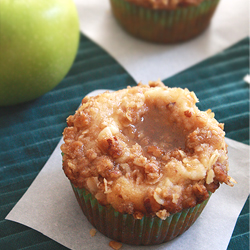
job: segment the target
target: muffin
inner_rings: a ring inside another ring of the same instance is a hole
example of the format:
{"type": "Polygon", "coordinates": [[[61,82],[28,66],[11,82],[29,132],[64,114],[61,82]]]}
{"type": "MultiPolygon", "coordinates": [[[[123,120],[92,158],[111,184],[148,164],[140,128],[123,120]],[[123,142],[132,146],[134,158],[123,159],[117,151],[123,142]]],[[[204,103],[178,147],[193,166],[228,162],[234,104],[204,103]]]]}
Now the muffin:
{"type": "Polygon", "coordinates": [[[218,4],[220,0],[110,0],[113,14],[120,25],[130,34],[138,38],[152,42],[168,44],[182,42],[194,38],[207,28],[218,4]]]}
{"type": "Polygon", "coordinates": [[[61,147],[63,155],[63,170],[70,181],[77,199],[84,213],[90,222],[102,233],[115,240],[134,245],[141,245],[159,244],[170,240],[183,233],[193,224],[204,208],[211,194],[223,183],[232,186],[234,181],[228,174],[228,165],[227,146],[224,139],[223,125],[217,122],[211,110],[204,112],[199,110],[195,104],[198,100],[195,94],[187,89],[165,87],[162,82],[156,81],[144,86],[140,83],[136,86],[113,92],[106,92],[95,97],[85,97],[75,114],[68,117],[67,126],[63,133],[64,143],[61,147]]]}

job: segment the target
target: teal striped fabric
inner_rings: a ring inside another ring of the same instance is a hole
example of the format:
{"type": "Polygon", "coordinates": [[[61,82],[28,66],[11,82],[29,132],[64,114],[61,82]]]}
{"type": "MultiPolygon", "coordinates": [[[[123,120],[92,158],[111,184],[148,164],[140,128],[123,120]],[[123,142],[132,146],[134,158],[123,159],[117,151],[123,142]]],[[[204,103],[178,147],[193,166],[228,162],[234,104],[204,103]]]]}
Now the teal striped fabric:
{"type": "Polygon", "coordinates": [[[230,138],[244,143],[249,144],[249,85],[243,81],[243,77],[249,73],[249,56],[248,52],[249,48],[249,39],[244,39],[236,45],[197,65],[187,70],[164,81],[165,84],[172,87],[174,86],[185,87],[195,92],[200,101],[198,105],[201,110],[206,110],[210,108],[216,115],[216,119],[220,122],[225,124],[226,136],[230,138]]]}
{"type": "MultiPolygon", "coordinates": [[[[23,195],[48,159],[57,144],[66,125],[66,117],[74,113],[84,95],[97,88],[119,89],[136,84],[129,74],[112,58],[104,51],[82,34],[80,44],[76,59],[69,73],[65,78],[56,88],[35,101],[11,107],[0,108],[0,220],[0,249],[27,249],[31,250],[40,249],[66,249],[65,247],[34,230],[22,225],[4,219],[9,212],[23,195]]],[[[249,39],[246,38],[230,48],[215,56],[164,81],[166,85],[172,86],[186,87],[191,90],[195,91],[200,100],[199,108],[203,110],[210,108],[215,112],[218,120],[225,123],[225,129],[228,137],[244,143],[249,144],[249,87],[242,79],[248,72],[248,53],[249,39]]],[[[241,250],[249,249],[249,199],[248,199],[239,217],[229,245],[228,250],[241,250]]]]}

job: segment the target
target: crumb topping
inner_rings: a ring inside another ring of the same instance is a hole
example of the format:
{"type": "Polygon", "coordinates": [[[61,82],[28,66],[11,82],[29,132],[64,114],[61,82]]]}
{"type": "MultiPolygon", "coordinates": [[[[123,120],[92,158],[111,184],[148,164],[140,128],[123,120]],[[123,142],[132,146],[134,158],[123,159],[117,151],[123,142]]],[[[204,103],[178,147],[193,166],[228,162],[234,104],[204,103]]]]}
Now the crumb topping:
{"type": "Polygon", "coordinates": [[[120,242],[112,241],[111,242],[110,240],[109,245],[112,249],[117,250],[121,249],[122,245],[120,242]]]}
{"type": "Polygon", "coordinates": [[[209,192],[214,192],[222,182],[232,186],[234,181],[228,174],[228,164],[227,147],[224,138],[223,124],[218,123],[210,109],[205,112],[199,110],[196,105],[198,100],[195,94],[187,89],[175,88],[167,88],[160,80],[146,85],[139,84],[135,87],[125,89],[110,93],[106,92],[95,97],[85,97],[81,105],[74,115],[68,116],[67,125],[63,133],[64,143],[61,147],[63,153],[63,168],[66,175],[77,188],[85,188],[94,195],[101,205],[111,204],[119,212],[132,214],[139,219],[146,215],[158,216],[163,219],[167,218],[170,214],[178,212],[185,208],[193,207],[209,198],[209,192]]]}
{"type": "Polygon", "coordinates": [[[95,236],[97,231],[95,230],[97,229],[91,229],[90,232],[89,232],[92,237],[95,236]]]}
{"type": "Polygon", "coordinates": [[[142,6],[147,8],[156,9],[175,9],[179,7],[192,6],[198,5],[205,0],[125,0],[125,1],[133,3],[137,5],[142,6]]]}

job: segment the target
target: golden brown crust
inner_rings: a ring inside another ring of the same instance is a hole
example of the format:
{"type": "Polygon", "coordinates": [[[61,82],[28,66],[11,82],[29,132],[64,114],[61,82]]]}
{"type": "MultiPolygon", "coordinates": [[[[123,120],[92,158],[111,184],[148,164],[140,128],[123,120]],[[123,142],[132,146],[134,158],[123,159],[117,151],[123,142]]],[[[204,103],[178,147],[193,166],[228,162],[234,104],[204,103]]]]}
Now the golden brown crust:
{"type": "Polygon", "coordinates": [[[205,112],[200,111],[195,104],[198,100],[193,92],[189,92],[187,89],[169,88],[159,81],[145,85],[139,84],[135,87],[122,90],[111,93],[107,92],[95,97],[84,97],[82,104],[73,116],[69,116],[67,120],[68,127],[64,131],[64,143],[61,147],[63,154],[63,170],[72,183],[79,188],[85,188],[92,193],[102,205],[111,204],[118,212],[133,214],[136,218],[140,218],[144,215],[156,215],[164,219],[172,213],[178,212],[185,208],[190,208],[207,199],[210,192],[214,192],[221,183],[232,185],[228,173],[228,165],[227,148],[224,139],[223,125],[218,123],[214,118],[214,114],[209,110],[205,112]]]}
{"type": "Polygon", "coordinates": [[[179,7],[192,6],[198,5],[205,0],[124,0],[131,3],[148,8],[155,9],[175,9],[179,7]]]}

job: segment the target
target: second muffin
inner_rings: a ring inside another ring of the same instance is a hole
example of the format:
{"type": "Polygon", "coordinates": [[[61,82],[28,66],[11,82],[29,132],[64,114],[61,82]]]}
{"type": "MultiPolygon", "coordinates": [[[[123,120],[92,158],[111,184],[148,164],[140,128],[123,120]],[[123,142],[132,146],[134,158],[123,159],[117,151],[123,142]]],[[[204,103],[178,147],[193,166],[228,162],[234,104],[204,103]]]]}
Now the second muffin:
{"type": "Polygon", "coordinates": [[[151,42],[162,43],[176,43],[185,41],[195,37],[207,28],[218,4],[219,0],[110,0],[114,16],[122,27],[129,33],[134,36],[151,42]]]}

